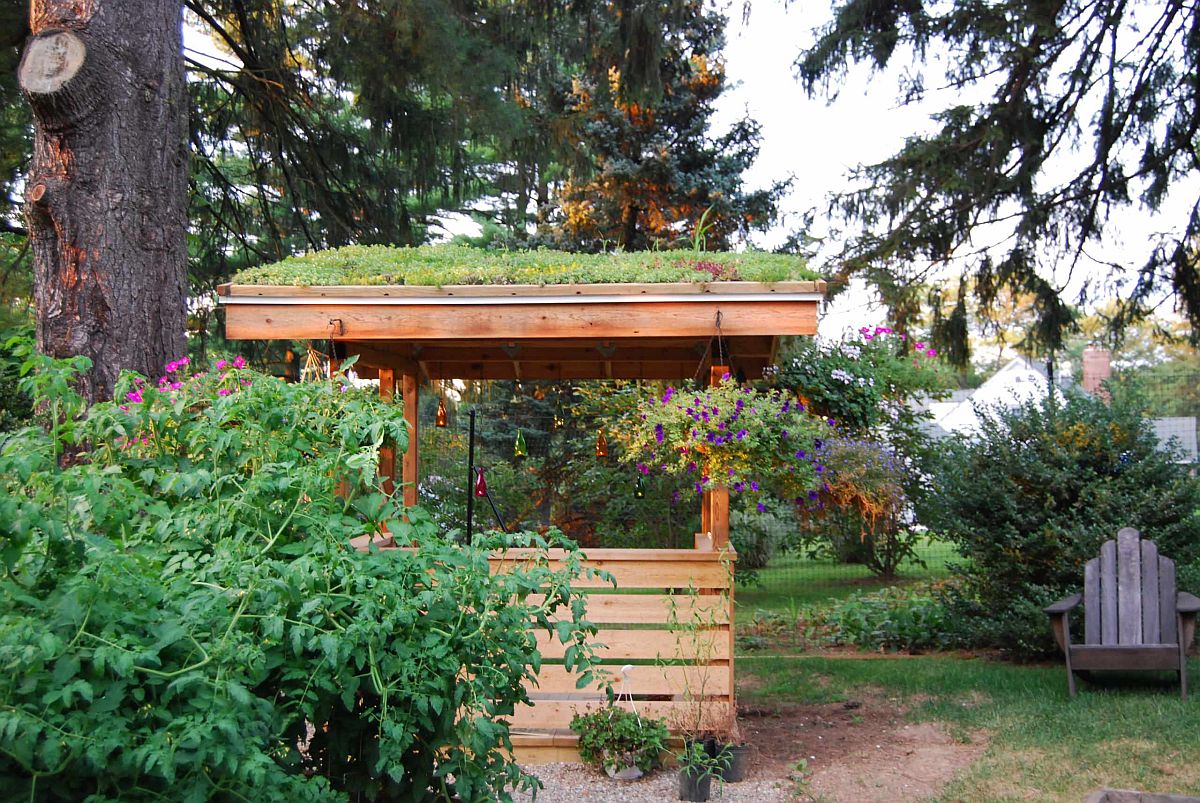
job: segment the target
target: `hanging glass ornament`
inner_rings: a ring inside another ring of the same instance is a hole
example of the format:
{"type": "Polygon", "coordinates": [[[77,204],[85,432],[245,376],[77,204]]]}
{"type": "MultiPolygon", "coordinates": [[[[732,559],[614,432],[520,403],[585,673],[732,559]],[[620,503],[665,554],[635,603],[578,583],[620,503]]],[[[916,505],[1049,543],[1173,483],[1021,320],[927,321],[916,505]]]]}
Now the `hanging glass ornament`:
{"type": "Polygon", "coordinates": [[[435,426],[439,428],[445,428],[448,424],[448,415],[444,397],[440,397],[435,418],[435,426]]]}
{"type": "Polygon", "coordinates": [[[645,497],[645,485],[643,477],[640,472],[637,476],[635,486],[634,497],[640,499],[645,497]]]}
{"type": "Polygon", "coordinates": [[[524,458],[528,454],[525,440],[521,429],[518,429],[514,446],[514,458],[524,458]]]}
{"type": "Polygon", "coordinates": [[[598,430],[595,448],[595,455],[602,458],[608,456],[608,444],[603,427],[598,430]]]}
{"type": "Polygon", "coordinates": [[[477,472],[474,490],[474,495],[477,497],[487,497],[488,491],[483,467],[476,467],[476,472],[477,472]]]}

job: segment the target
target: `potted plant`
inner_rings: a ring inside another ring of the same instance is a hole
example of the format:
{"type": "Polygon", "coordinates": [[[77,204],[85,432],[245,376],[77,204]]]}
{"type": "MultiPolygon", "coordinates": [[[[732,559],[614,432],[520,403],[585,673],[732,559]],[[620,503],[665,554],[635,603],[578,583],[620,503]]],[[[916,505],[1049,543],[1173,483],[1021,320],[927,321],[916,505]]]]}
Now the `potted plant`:
{"type": "Polygon", "coordinates": [[[578,750],[582,761],[603,770],[611,777],[623,780],[637,779],[657,765],[668,738],[668,731],[664,720],[644,717],[613,704],[584,714],[575,713],[569,728],[579,736],[578,750]]]}
{"type": "Polygon", "coordinates": [[[679,782],[679,799],[683,801],[707,801],[711,793],[711,786],[714,779],[721,780],[725,757],[716,750],[715,741],[710,737],[705,739],[687,739],[684,743],[684,750],[676,755],[680,765],[679,782]]]}
{"type": "Polygon", "coordinates": [[[630,414],[629,425],[618,433],[626,445],[621,460],[634,463],[642,476],[657,472],[688,478],[698,494],[721,486],[753,498],[770,491],[798,504],[807,504],[822,486],[822,439],[828,436],[833,421],[812,417],[795,398],[778,390],[762,391],[740,385],[726,376],[715,386],[693,390],[669,389],[644,401],[630,414]]]}

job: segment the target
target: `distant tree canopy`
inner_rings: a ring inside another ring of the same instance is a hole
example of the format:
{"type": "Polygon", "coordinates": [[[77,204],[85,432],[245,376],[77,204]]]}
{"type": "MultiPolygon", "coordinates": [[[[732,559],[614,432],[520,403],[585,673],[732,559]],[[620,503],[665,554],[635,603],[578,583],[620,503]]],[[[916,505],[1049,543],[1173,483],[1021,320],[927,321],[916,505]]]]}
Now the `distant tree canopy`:
{"type": "MultiPolygon", "coordinates": [[[[1033,295],[1036,318],[1030,339],[1046,352],[1059,349],[1075,315],[1060,286],[1067,273],[1097,272],[1076,302],[1119,291],[1122,307],[1111,323],[1117,329],[1144,317],[1169,294],[1189,321],[1191,342],[1200,342],[1200,199],[1192,195],[1172,231],[1142,245],[1142,265],[1116,265],[1095,251],[1109,222],[1130,206],[1160,210],[1173,185],[1200,175],[1200,7],[1182,0],[1142,1],[1084,0],[976,2],[972,0],[842,0],[835,5],[833,19],[796,63],[807,92],[824,90],[834,97],[839,81],[853,64],[864,62],[877,71],[910,56],[917,66],[902,79],[902,104],[926,97],[926,65],[943,69],[948,86],[986,99],[953,104],[935,115],[936,130],[911,137],[894,157],[856,170],[853,190],[837,195],[834,206],[862,232],[846,246],[840,269],[843,276],[863,275],[879,289],[900,326],[919,308],[922,266],[957,261],[985,309],[1005,292],[1033,295]]],[[[953,294],[935,322],[935,337],[944,352],[964,363],[966,292],[953,294]]]]}

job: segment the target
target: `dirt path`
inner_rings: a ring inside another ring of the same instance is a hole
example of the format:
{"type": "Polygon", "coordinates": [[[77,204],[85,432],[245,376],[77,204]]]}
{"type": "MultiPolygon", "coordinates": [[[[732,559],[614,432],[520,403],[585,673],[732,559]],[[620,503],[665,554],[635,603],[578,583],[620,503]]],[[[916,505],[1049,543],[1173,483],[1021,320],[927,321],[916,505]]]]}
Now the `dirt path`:
{"type": "Polygon", "coordinates": [[[797,799],[865,803],[869,801],[916,801],[936,795],[953,776],[980,757],[987,745],[983,734],[972,734],[968,741],[952,738],[940,725],[927,723],[915,724],[904,722],[903,711],[895,702],[866,697],[861,700],[819,705],[786,704],[760,708],[742,707],[739,718],[744,738],[754,746],[758,777],[791,778],[789,786],[797,799]]]}

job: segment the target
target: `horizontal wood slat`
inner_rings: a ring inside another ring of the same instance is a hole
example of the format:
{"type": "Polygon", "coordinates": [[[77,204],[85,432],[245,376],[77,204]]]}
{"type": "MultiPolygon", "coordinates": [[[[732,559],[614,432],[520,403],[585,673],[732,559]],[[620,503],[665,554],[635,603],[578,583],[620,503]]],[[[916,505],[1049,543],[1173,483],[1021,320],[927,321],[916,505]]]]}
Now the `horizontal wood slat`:
{"type": "MultiPolygon", "coordinates": [[[[595,559],[589,554],[588,567],[610,572],[619,588],[624,590],[673,588],[702,590],[728,588],[730,569],[717,561],[714,553],[695,553],[709,556],[707,561],[697,561],[690,558],[676,559],[665,559],[643,562],[633,562],[622,560],[595,559]]],[[[612,582],[594,577],[575,580],[571,586],[579,588],[612,588],[612,582]]],[[[490,560],[491,568],[494,573],[503,571],[520,561],[497,556],[490,560]]],[[[550,561],[550,567],[557,570],[564,567],[559,561],[550,561]]]]}
{"type": "Polygon", "coordinates": [[[1073,645],[1071,653],[1071,665],[1073,670],[1135,670],[1148,669],[1179,670],[1180,661],[1178,645],[1131,646],[1117,645],[1073,645]]]}
{"type": "MultiPolygon", "coordinates": [[[[698,618],[703,625],[723,625],[729,622],[728,602],[718,595],[613,594],[591,593],[586,596],[587,609],[586,620],[598,624],[660,624],[674,621],[687,624],[698,618]]],[[[545,599],[544,595],[531,595],[527,601],[539,606],[545,599]]],[[[570,613],[560,609],[558,618],[570,618],[570,613]]]]}
{"type": "MultiPolygon", "coordinates": [[[[729,628],[722,627],[711,630],[677,634],[667,630],[600,630],[591,640],[596,647],[596,655],[602,660],[694,660],[698,658],[703,661],[718,660],[728,660],[731,654],[729,628]]],[[[538,649],[545,659],[562,659],[566,648],[554,635],[539,630],[536,635],[538,649]]]]}
{"type": "MultiPolygon", "coordinates": [[[[706,700],[702,707],[690,701],[639,701],[635,703],[637,711],[642,716],[663,718],[672,730],[686,729],[691,732],[703,730],[720,730],[726,728],[731,721],[732,706],[728,701],[706,700]]],[[[604,702],[598,699],[593,701],[579,700],[538,700],[531,706],[522,705],[517,707],[510,721],[514,729],[545,730],[567,728],[576,711],[584,712],[603,706],[604,702]]],[[[620,706],[628,708],[629,702],[620,702],[620,706]]]]}
{"type": "Polygon", "coordinates": [[[604,680],[612,680],[613,693],[639,695],[678,695],[686,692],[694,696],[721,697],[732,694],[731,668],[728,662],[698,666],[669,666],[641,665],[633,667],[626,680],[618,666],[598,667],[595,671],[598,676],[595,682],[584,689],[578,689],[576,683],[578,676],[560,665],[544,665],[538,675],[538,685],[529,687],[530,692],[544,695],[584,693],[588,692],[603,693],[604,680]]]}

